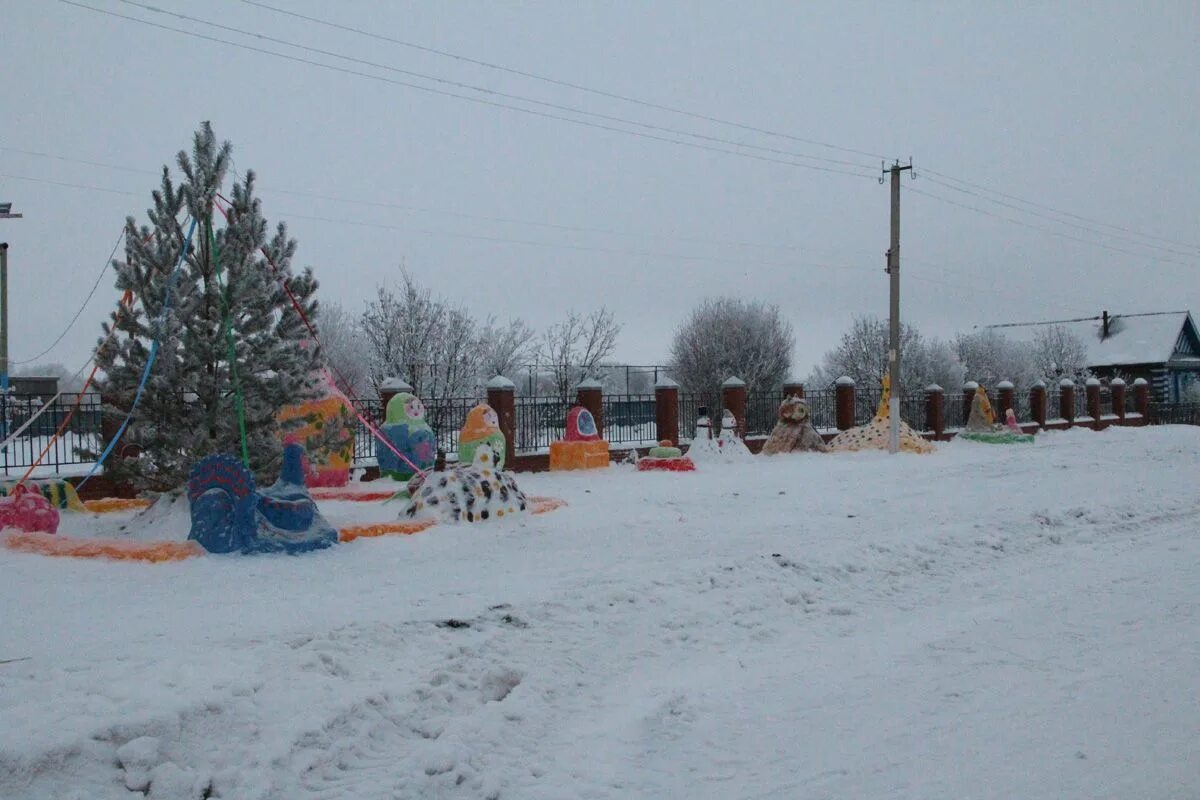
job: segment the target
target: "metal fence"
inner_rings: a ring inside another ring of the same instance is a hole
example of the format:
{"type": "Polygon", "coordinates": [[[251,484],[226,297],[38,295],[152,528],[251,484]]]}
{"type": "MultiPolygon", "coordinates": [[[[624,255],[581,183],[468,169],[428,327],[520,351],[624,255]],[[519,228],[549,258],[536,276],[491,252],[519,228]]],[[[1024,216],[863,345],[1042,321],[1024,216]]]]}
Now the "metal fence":
{"type": "Polygon", "coordinates": [[[1148,422],[1155,425],[1173,424],[1200,425],[1200,403],[1178,403],[1174,404],[1160,403],[1151,403],[1149,409],[1148,422]]]}
{"type": "MultiPolygon", "coordinates": [[[[36,461],[44,449],[48,449],[40,464],[46,471],[58,472],[62,467],[92,463],[80,454],[81,449],[96,452],[101,448],[101,420],[102,404],[99,395],[90,393],[80,397],[76,395],[63,395],[0,453],[0,464],[7,475],[14,470],[24,471],[36,461]],[[67,427],[57,439],[52,438],[78,400],[79,405],[67,427]]],[[[48,398],[32,395],[9,394],[0,396],[0,439],[5,438],[23,425],[44,406],[48,398]]]]}

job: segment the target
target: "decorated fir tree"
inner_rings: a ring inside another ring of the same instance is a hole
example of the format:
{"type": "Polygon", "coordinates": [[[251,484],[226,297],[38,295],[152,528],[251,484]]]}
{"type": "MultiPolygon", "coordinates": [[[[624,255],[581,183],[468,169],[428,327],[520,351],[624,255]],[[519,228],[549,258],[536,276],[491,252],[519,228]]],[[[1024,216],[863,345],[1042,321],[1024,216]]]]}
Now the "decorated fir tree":
{"type": "Polygon", "coordinates": [[[254,190],[254,173],[232,183],[227,202],[217,198],[229,172],[231,147],[228,142],[219,145],[209,122],[196,131],[191,154],[178,153],[179,180],[165,167],[145,226],[126,219],[126,260],[114,263],[117,289],[132,292],[134,303],[105,323],[97,360],[105,376],[99,387],[106,397],[105,418],[118,425],[134,402],[155,339],[159,350],[135,411],[107,465],[118,477],[130,480],[139,490],[164,491],[182,486],[193,463],[211,453],[245,454],[259,479],[271,478],[279,466],[281,433],[279,415],[284,406],[314,396],[320,353],[281,283],[281,277],[309,318],[315,318],[317,305],[313,297],[317,284],[310,270],[294,275],[290,266],[297,245],[281,222],[271,235],[254,190]]]}

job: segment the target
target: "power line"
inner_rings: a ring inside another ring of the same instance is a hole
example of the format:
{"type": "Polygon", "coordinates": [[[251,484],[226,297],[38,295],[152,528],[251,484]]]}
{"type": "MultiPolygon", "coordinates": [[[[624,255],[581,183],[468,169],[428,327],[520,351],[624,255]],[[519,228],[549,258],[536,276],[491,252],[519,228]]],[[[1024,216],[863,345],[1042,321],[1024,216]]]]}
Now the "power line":
{"type": "Polygon", "coordinates": [[[1024,208],[1018,205],[989,197],[983,193],[960,187],[933,177],[925,176],[928,181],[954,191],[976,197],[1000,206],[1062,225],[1108,237],[1135,246],[1160,250],[1177,255],[1192,257],[1199,253],[1183,251],[1162,245],[1157,245],[1144,242],[1084,224],[1058,219],[1054,217],[1024,208]]]}
{"type": "MultiPolygon", "coordinates": [[[[472,96],[395,79],[290,55],[195,32],[169,26],[70,0],[58,0],[64,4],[186,36],[217,43],[323,69],[417,90],[436,95],[449,97],[488,106],[506,109],[533,116],[556,120],[582,126],[708,151],[823,172],[861,177],[874,177],[873,174],[832,167],[825,167],[689,141],[602,124],[472,96]]],[[[254,33],[246,32],[245,36],[256,37],[254,33]]],[[[643,124],[629,121],[625,124],[639,125],[643,124]]]]}
{"type": "Polygon", "coordinates": [[[327,27],[353,33],[397,45],[522,77],[666,112],[762,134],[876,159],[886,160],[887,156],[772,130],[632,97],[542,75],[387,36],[280,8],[252,0],[241,0],[246,4],[327,27]]]}
{"type": "Polygon", "coordinates": [[[123,4],[233,33],[321,55],[454,87],[608,121],[631,125],[650,130],[696,138],[701,140],[761,151],[789,157],[864,169],[869,167],[859,162],[828,158],[697,133],[691,131],[646,123],[639,121],[501,91],[389,65],[302,44],[264,34],[210,21],[130,0],[120,0],[123,4]]]}
{"type": "Polygon", "coordinates": [[[996,190],[980,184],[967,181],[927,168],[923,168],[922,172],[930,174],[1010,200],[1093,224],[1149,239],[1191,248],[1200,248],[1196,242],[1188,242],[1142,233],[1133,229],[1087,217],[996,190]]]}
{"type": "Polygon", "coordinates": [[[0,174],[0,178],[46,184],[70,188],[74,188],[127,196],[143,197],[145,194],[133,192],[117,190],[89,185],[79,184],[54,180],[17,175],[8,173],[0,174]]]}

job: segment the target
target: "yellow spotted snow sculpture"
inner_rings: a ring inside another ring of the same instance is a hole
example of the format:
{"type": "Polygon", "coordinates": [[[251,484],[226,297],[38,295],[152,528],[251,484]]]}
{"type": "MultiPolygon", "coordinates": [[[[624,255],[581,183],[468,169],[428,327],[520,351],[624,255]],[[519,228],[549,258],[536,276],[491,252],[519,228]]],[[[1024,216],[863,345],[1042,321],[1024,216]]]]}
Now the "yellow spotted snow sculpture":
{"type": "MultiPolygon", "coordinates": [[[[882,383],[883,389],[879,407],[873,419],[865,425],[846,430],[838,434],[829,444],[829,450],[836,452],[842,452],[869,449],[888,449],[890,426],[889,402],[890,398],[890,377],[884,376],[882,383]]],[[[931,443],[925,440],[901,420],[899,424],[899,446],[902,451],[917,453],[933,453],[935,448],[931,443]]]]}

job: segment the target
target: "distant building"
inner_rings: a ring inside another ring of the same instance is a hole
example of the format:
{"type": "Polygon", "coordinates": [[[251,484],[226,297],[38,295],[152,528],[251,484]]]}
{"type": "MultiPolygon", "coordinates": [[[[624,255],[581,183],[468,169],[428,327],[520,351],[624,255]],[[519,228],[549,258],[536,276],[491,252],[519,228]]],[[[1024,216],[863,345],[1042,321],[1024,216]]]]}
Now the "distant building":
{"type": "Polygon", "coordinates": [[[58,377],[10,376],[9,381],[11,393],[17,395],[29,395],[41,397],[47,400],[57,394],[59,381],[58,377]]]}
{"type": "Polygon", "coordinates": [[[1107,311],[1098,317],[1035,323],[987,326],[1010,338],[1020,341],[1031,341],[1039,329],[1059,325],[1076,335],[1087,346],[1088,366],[1099,378],[1123,377],[1128,380],[1143,378],[1150,382],[1152,397],[1159,402],[1181,402],[1186,400],[1192,387],[1200,384],[1200,334],[1189,311],[1110,315],[1107,311]]]}

